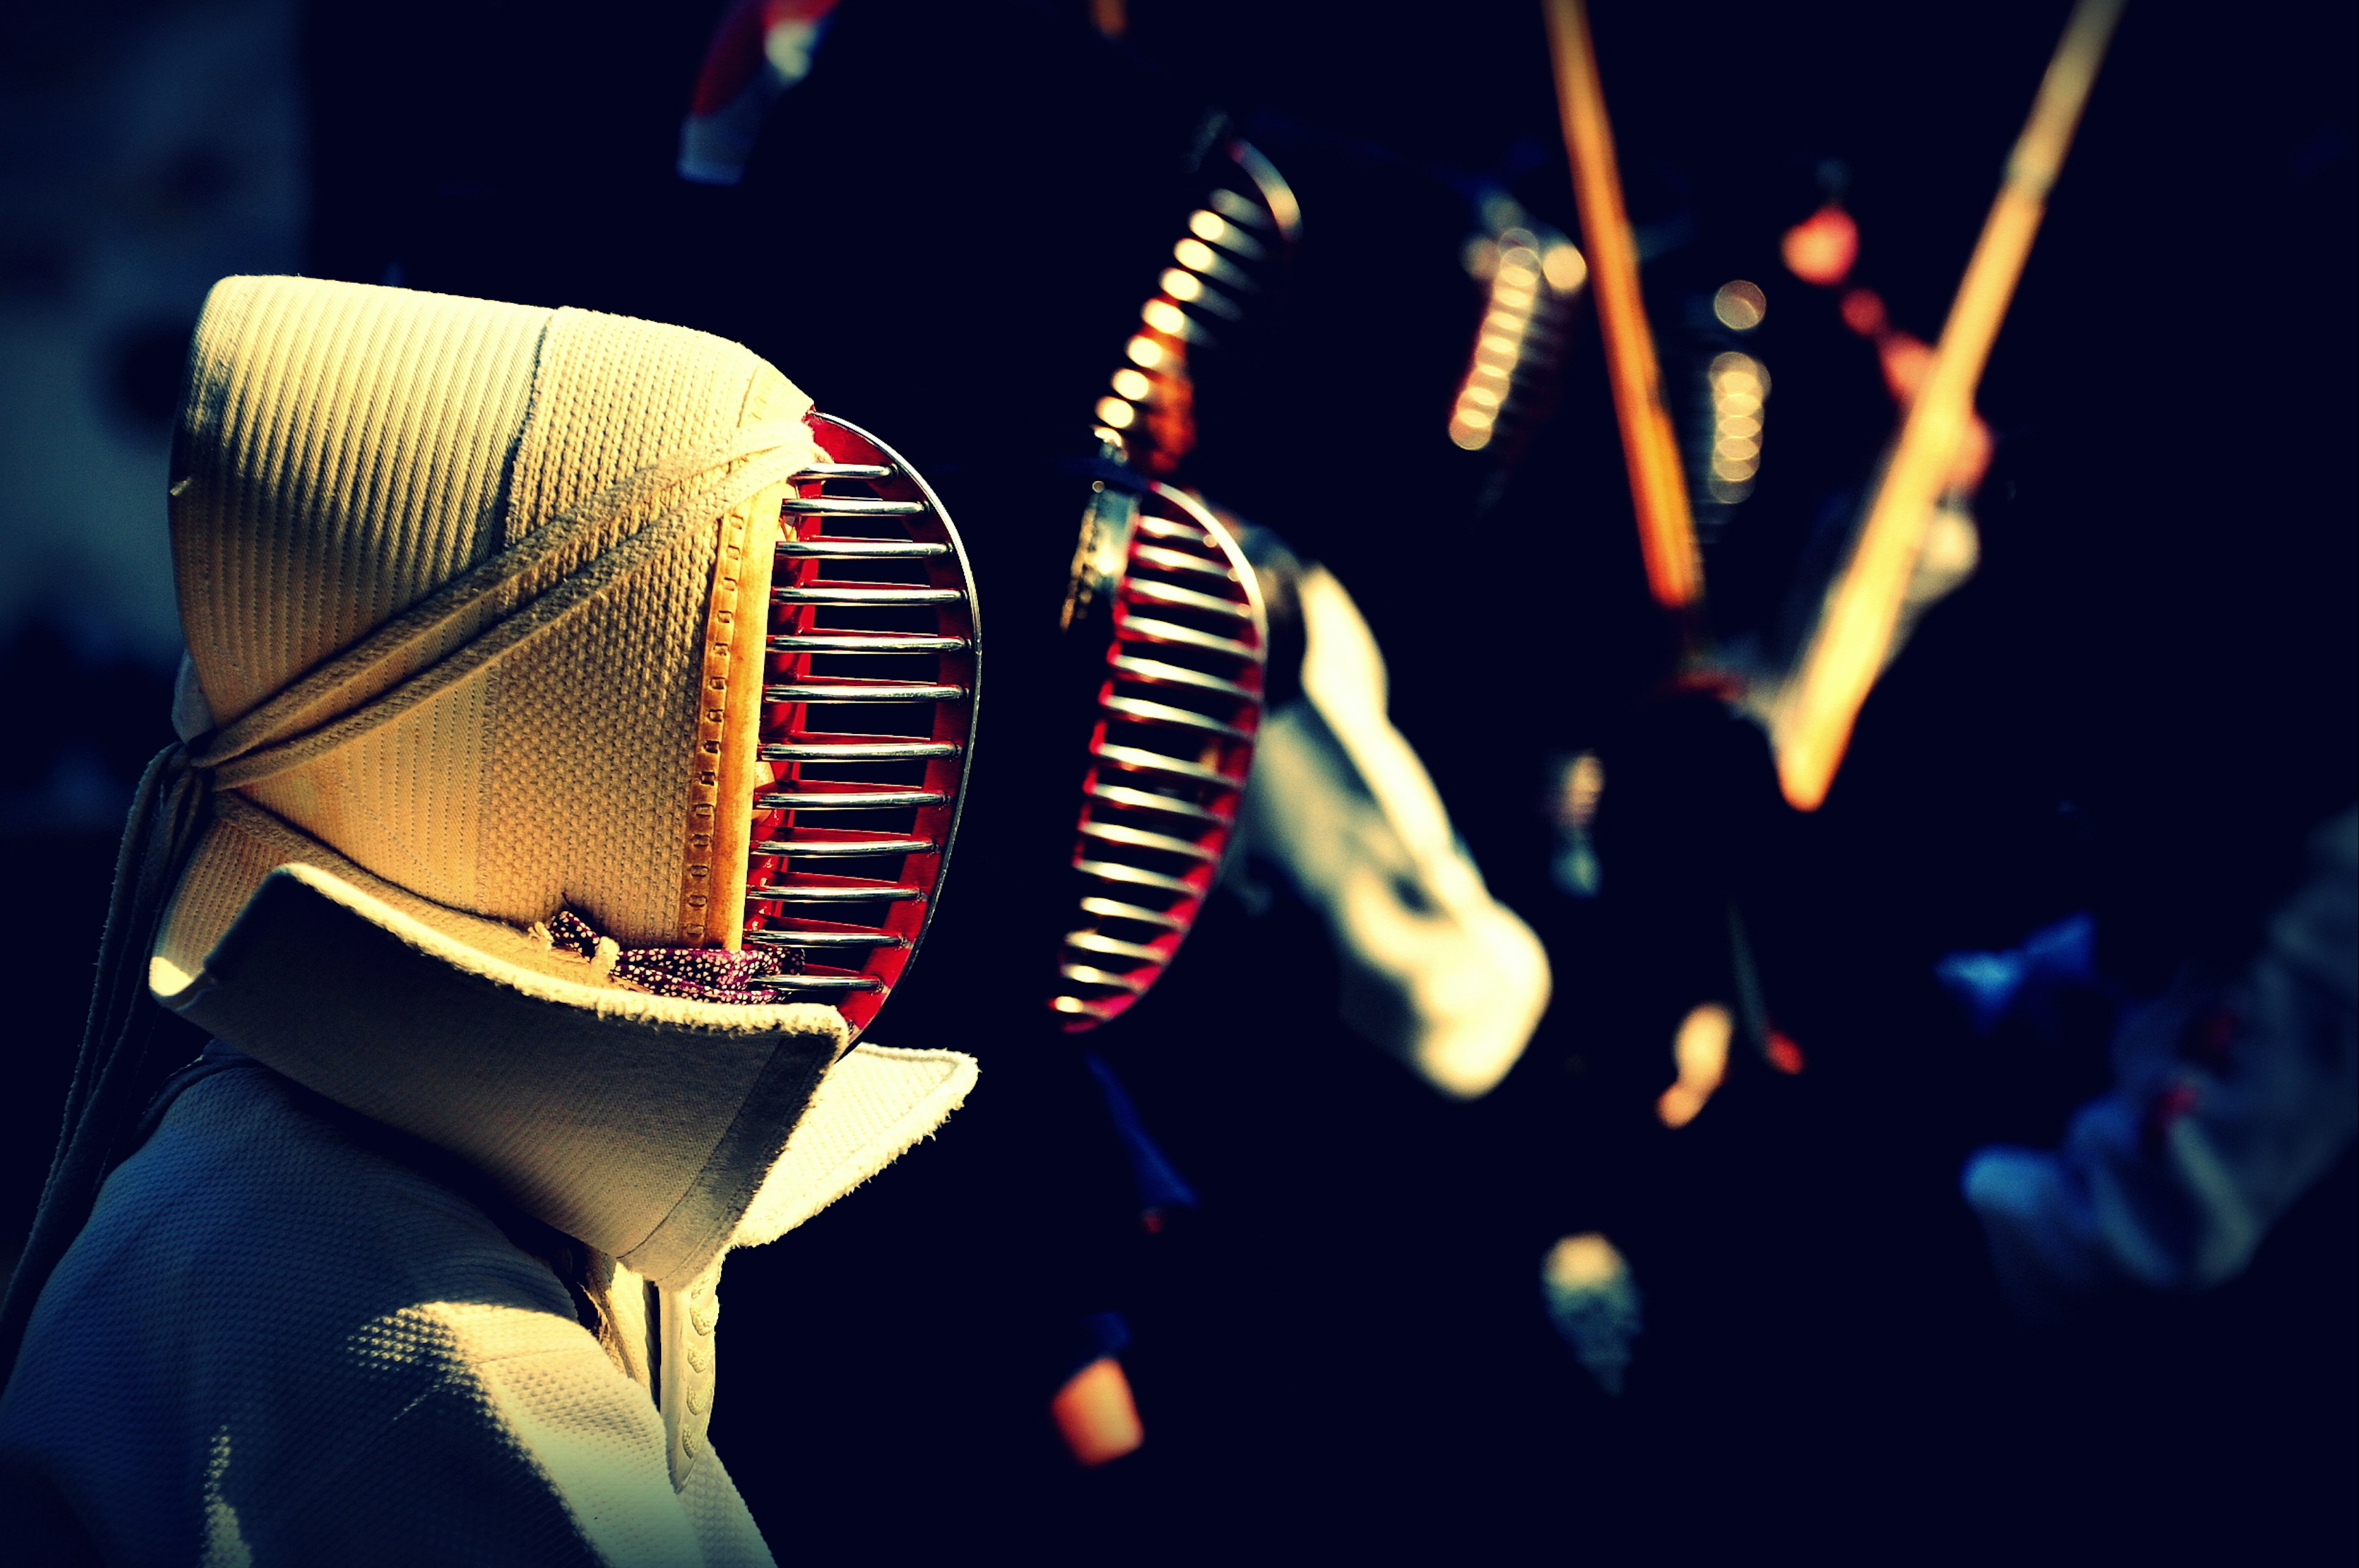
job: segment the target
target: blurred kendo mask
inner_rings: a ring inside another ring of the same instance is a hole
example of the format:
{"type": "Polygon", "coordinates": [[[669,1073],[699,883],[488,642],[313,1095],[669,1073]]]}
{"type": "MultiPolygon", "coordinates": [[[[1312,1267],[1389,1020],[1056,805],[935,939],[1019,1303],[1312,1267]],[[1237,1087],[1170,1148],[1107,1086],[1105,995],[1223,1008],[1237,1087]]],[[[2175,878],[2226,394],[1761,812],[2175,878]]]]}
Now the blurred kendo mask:
{"type": "Polygon", "coordinates": [[[1299,232],[1299,205],[1281,175],[1249,142],[1231,140],[1205,159],[1199,190],[1094,413],[1099,457],[1082,468],[1093,477],[1060,623],[1087,724],[1086,762],[1071,862],[1076,883],[1050,1007],[1067,1033],[1083,1033],[1121,1015],[1156,983],[1201,913],[1228,848],[1259,730],[1270,652],[1268,618],[1255,572],[1227,526],[1201,499],[1168,482],[1194,445],[1194,368],[1241,320],[1299,232]]]}
{"type": "Polygon", "coordinates": [[[927,926],[956,827],[975,686],[974,606],[958,536],[925,483],[880,441],[821,414],[772,366],[732,342],[640,320],[292,278],[231,278],[214,288],[197,332],[171,491],[172,533],[190,654],[176,714],[212,811],[158,929],[149,982],[161,1002],[312,1091],[460,1157],[527,1212],[668,1290],[703,1279],[728,1246],[779,1235],[933,1130],[974,1081],[965,1056],[851,1044],[907,967],[927,926]]]}
{"type": "Polygon", "coordinates": [[[1114,461],[1109,449],[1103,477],[1093,481],[1062,622],[1089,726],[1072,867],[1077,887],[1050,1008],[1071,1033],[1111,1021],[1135,1003],[1162,974],[1200,914],[1221,867],[1250,769],[1262,711],[1269,633],[1256,575],[1223,524],[1197,499],[1163,483],[1145,481],[1114,461]]]}
{"type": "MultiPolygon", "coordinates": [[[[1538,938],[1486,891],[1420,762],[1387,718],[1384,660],[1347,592],[1323,568],[1299,560],[1269,530],[1242,524],[1197,494],[1134,481],[1093,496],[1065,617],[1103,677],[1075,868],[1087,881],[1053,1006],[1081,1028],[1116,1015],[1162,971],[1235,840],[1232,880],[1252,891],[1256,869],[1275,871],[1323,916],[1337,942],[1345,1021],[1445,1093],[1464,1098],[1488,1092],[1517,1059],[1547,1003],[1549,969],[1538,938]],[[1160,758],[1191,743],[1202,750],[1189,773],[1160,758]],[[1107,605],[1101,630],[1079,611],[1107,605]]],[[[1105,452],[1158,477],[1181,473],[1195,441],[1196,371],[1236,334],[1300,234],[1300,206],[1279,170],[1250,143],[1235,139],[1205,160],[1205,184],[1095,411],[1105,452]]],[[[1474,451],[1512,435],[1518,379],[1544,380],[1560,346],[1564,303],[1586,273],[1577,252],[1501,198],[1486,203],[1494,297],[1452,432],[1459,447],[1474,451]],[[1495,345],[1512,326],[1514,354],[1500,362],[1495,345]],[[1472,407],[1482,409],[1482,440],[1468,438],[1472,407]]],[[[1506,438],[1489,456],[1505,463],[1521,448],[1506,438]]]]}

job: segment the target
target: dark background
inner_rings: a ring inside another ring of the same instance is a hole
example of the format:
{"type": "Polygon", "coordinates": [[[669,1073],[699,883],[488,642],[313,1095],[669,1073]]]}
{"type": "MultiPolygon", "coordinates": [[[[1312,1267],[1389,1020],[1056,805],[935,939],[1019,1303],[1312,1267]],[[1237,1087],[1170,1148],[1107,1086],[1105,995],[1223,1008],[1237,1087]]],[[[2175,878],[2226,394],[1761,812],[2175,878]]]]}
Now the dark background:
{"type": "MultiPolygon", "coordinates": [[[[1505,488],[1441,436],[1480,299],[1456,261],[1486,182],[1576,236],[1537,8],[1135,4],[1126,47],[1095,38],[1080,6],[951,7],[848,0],[811,81],[782,103],[741,190],[690,190],[668,173],[711,6],[444,5],[279,16],[303,98],[306,271],[677,319],[751,342],[834,412],[879,430],[952,497],[990,604],[1027,602],[1055,529],[1020,516],[994,465],[1070,445],[1174,228],[1204,109],[1220,104],[1294,179],[1307,228],[1282,293],[1204,376],[1198,482],[1332,565],[1364,606],[1393,666],[1393,717],[1426,758],[1490,884],[1549,941],[1557,1001],[1522,1065],[1485,1101],[1447,1106],[1332,1022],[1332,963],[1308,913],[1216,911],[1160,992],[1100,1043],[1204,1203],[1167,1235],[1114,1249],[1148,1446],[1093,1476],[1064,1467],[1012,1326],[1038,1238],[990,1182],[1055,1099],[1028,1027],[962,1016],[946,983],[895,1004],[877,1037],[977,1049],[986,1087],[945,1133],[786,1242],[732,1260],[730,1368],[715,1435],[782,1557],[985,1547],[1044,1557],[1687,1561],[1733,1548],[1849,1560],[2349,1560],[2354,1539],[2354,1165],[2347,1155],[2231,1285],[2195,1298],[2117,1300],[2063,1329],[2011,1325],[1955,1185],[1966,1152],[1993,1140],[2047,1144],[2106,1078],[2101,1027],[1975,1042],[1934,988],[1932,960],[2092,908],[2111,974],[2150,989],[2190,957],[2233,962],[2292,877],[2300,836],[2353,799],[2353,17],[2348,6],[2131,6],[1982,388],[1998,453],[1980,497],[1981,572],[1932,614],[1874,697],[1828,806],[1801,818],[1778,803],[1759,735],[1707,699],[1666,695],[1671,638],[1646,600],[1594,330],[1575,325],[1558,409],[1505,488]],[[1652,1119],[1678,1017],[1725,984],[1720,908],[1745,901],[1775,1014],[1810,1062],[1790,1079],[1743,1059],[1702,1117],[1675,1133],[1652,1119]],[[1604,1397],[1542,1316],[1536,1260],[1559,1234],[1602,1228],[1632,1260],[1647,1313],[1626,1392],[1604,1397]],[[1603,898],[1569,901],[1547,879],[1549,760],[1586,746],[1604,756],[1603,898]]],[[[1751,347],[1773,367],[1764,482],[1708,563],[1724,636],[1772,622],[1809,521],[1872,462],[1892,419],[1867,352],[1775,259],[1776,238],[1838,183],[1864,235],[1857,274],[1918,336],[1934,337],[2065,7],[1599,5],[1595,35],[1667,366],[1698,351],[1697,303],[1734,276],[1763,284],[1771,315],[1751,347]]],[[[105,806],[164,735],[164,662],[37,610],[0,637],[0,690],[13,708],[5,947],[18,980],[2,1226],[27,1216],[82,1002],[112,849],[105,806]]],[[[60,21],[26,24],[24,103],[99,92],[101,43],[60,21]]],[[[974,835],[936,945],[983,944],[995,878],[1020,851],[974,835]]],[[[85,396],[154,421],[136,339],[105,335],[85,396]]],[[[160,532],[161,510],[90,525],[160,532]]]]}

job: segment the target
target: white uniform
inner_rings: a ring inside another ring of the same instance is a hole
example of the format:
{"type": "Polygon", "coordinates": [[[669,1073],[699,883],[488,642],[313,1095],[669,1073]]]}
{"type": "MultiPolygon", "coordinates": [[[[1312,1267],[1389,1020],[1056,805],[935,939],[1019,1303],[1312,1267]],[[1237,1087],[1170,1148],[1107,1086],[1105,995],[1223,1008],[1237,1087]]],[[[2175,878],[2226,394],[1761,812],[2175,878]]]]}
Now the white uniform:
{"type": "Polygon", "coordinates": [[[6,1554],[16,1564],[96,1559],[108,1564],[768,1564],[772,1560],[723,1466],[708,1453],[673,1490],[664,1424],[650,1396],[582,1324],[567,1288],[461,1191],[397,1159],[354,1119],[255,1064],[204,1077],[180,1095],[147,1144],[109,1178],[93,1217],[45,1289],[0,1412],[0,1483],[11,1530],[35,1529],[6,1554]]]}

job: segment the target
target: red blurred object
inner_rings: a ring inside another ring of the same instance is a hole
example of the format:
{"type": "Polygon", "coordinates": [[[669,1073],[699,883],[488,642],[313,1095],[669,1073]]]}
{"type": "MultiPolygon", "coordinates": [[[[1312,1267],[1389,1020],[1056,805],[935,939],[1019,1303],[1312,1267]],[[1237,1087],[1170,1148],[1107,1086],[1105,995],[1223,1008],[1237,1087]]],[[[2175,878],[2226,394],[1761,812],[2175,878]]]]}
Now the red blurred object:
{"type": "Polygon", "coordinates": [[[782,27],[816,28],[829,20],[840,0],[738,0],[718,23],[693,88],[690,109],[690,116],[709,116],[722,112],[748,91],[765,64],[766,38],[771,29],[782,27]]]}
{"type": "Polygon", "coordinates": [[[1770,1065],[1778,1071],[1789,1075],[1799,1075],[1805,1068],[1805,1057],[1801,1049],[1789,1036],[1773,1029],[1764,1054],[1770,1065]]]}
{"type": "MultiPolygon", "coordinates": [[[[1847,327],[1877,345],[1880,367],[1891,396],[1904,411],[1913,400],[1931,363],[1934,350],[1922,340],[1891,327],[1884,302],[1874,291],[1863,287],[1848,290],[1842,297],[1839,308],[1847,327]]],[[[1993,445],[1988,427],[1979,415],[1973,415],[1963,437],[1945,488],[1971,493],[1979,484],[1990,462],[1993,445]]]]}
{"type": "Polygon", "coordinates": [[[1904,407],[1918,393],[1932,358],[1932,347],[1912,335],[1897,331],[1885,331],[1878,338],[1879,360],[1890,395],[1904,407]]]}
{"type": "Polygon", "coordinates": [[[1781,255],[1788,269],[1803,281],[1827,287],[1838,286],[1848,276],[1858,257],[1859,235],[1856,222],[1838,205],[1831,201],[1804,222],[1787,231],[1781,243],[1781,255]]]}
{"type": "MultiPolygon", "coordinates": [[[[1877,340],[1880,362],[1890,394],[1904,411],[1912,404],[1933,361],[1933,348],[1913,335],[1896,330],[1886,330],[1877,340]]],[[[1978,414],[1972,414],[1962,435],[1945,488],[1952,492],[1971,494],[1979,485],[1992,457],[1993,440],[1986,422],[1978,414]]]]}
{"type": "Polygon", "coordinates": [[[2150,1155],[2159,1152],[2172,1126],[2197,1108],[2201,1102],[2201,1096],[2195,1086],[2181,1083],[2170,1085],[2157,1095],[2150,1105],[2141,1130],[2143,1145],[2150,1155]]]}
{"type": "Polygon", "coordinates": [[[1862,337],[1875,338],[1887,329],[1888,319],[1884,302],[1874,291],[1864,288],[1854,288],[1844,293],[1839,306],[1844,323],[1862,337]]]}

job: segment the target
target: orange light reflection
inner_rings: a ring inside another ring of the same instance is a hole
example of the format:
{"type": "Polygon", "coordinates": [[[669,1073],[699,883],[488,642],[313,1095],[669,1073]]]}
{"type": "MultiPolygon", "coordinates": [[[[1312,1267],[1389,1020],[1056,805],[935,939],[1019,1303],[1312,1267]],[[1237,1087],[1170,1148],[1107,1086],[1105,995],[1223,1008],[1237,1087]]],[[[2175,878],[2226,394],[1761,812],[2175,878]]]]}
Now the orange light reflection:
{"type": "Polygon", "coordinates": [[[1562,123],[1635,503],[1650,590],[1660,604],[1678,611],[1701,603],[1703,587],[1684,473],[1662,392],[1656,351],[1640,294],[1636,241],[1625,211],[1593,42],[1582,0],[1549,0],[1546,7],[1562,123]]]}
{"type": "Polygon", "coordinates": [[[1725,1078],[1734,1020],[1728,1007],[1712,1001],[1695,1006],[1681,1022],[1674,1039],[1674,1055],[1679,1079],[1658,1098],[1658,1114],[1664,1125],[1674,1130],[1689,1124],[1701,1111],[1725,1078]]]}
{"type": "Polygon", "coordinates": [[[1859,247],[1859,232],[1855,221],[1838,205],[1831,201],[1810,218],[1788,231],[1781,241],[1781,257],[1789,271],[1801,280],[1821,287],[1834,287],[1846,278],[1856,262],[1859,247]]]}
{"type": "Polygon", "coordinates": [[[1913,400],[1854,549],[1814,630],[1793,689],[1782,704],[1773,729],[1781,788],[1791,805],[1807,811],[1821,805],[1844,755],[1859,711],[1886,662],[1936,506],[1973,445],[1973,396],[2045,211],[2045,205],[2122,8],[2123,0],[2079,0],[2042,84],[1918,394],[1913,400]]]}
{"type": "Polygon", "coordinates": [[[1107,1356],[1089,1364],[1074,1374],[1051,1400],[1050,1413],[1068,1449],[1077,1464],[1084,1467],[1096,1467],[1136,1452],[1144,1443],[1144,1431],[1128,1379],[1119,1360],[1107,1356]]]}

